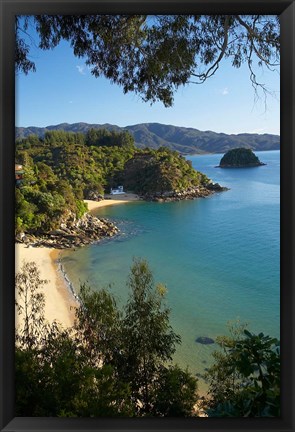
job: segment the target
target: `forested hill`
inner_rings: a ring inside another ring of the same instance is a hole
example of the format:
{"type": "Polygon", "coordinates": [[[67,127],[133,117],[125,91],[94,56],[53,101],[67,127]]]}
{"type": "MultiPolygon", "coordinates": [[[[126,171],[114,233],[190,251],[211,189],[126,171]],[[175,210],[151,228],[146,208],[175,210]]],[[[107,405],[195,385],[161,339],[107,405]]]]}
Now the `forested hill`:
{"type": "Polygon", "coordinates": [[[278,135],[264,134],[251,134],[245,133],[236,135],[232,134],[231,135],[209,131],[201,131],[197,129],[173,126],[156,123],[146,123],[129,126],[122,128],[118,126],[109,124],[90,124],[81,122],[72,124],[64,123],[57,125],[48,126],[43,128],[35,127],[29,127],[25,128],[19,127],[16,128],[16,138],[23,138],[33,134],[39,137],[43,137],[46,131],[60,130],[85,133],[92,128],[97,129],[105,129],[117,132],[127,130],[133,135],[136,146],[140,148],[150,147],[155,149],[164,146],[184,154],[213,153],[224,153],[233,148],[241,147],[250,148],[255,151],[270,150],[280,150],[280,138],[278,135]]]}

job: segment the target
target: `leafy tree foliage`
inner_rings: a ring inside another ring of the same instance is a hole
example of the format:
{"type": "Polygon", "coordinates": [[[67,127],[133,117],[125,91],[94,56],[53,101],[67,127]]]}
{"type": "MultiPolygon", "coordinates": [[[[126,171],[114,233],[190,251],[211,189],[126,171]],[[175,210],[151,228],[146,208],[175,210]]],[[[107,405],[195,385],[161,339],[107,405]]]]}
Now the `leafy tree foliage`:
{"type": "Polygon", "coordinates": [[[153,414],[157,416],[158,415],[176,417],[188,417],[194,415],[192,408],[198,399],[197,390],[197,383],[194,377],[187,371],[183,370],[177,366],[160,367],[158,379],[154,386],[152,397],[153,414]]]}
{"type": "MultiPolygon", "coordinates": [[[[46,281],[42,280],[35,263],[24,263],[22,269],[16,276],[17,310],[21,319],[16,334],[16,355],[15,359],[16,387],[16,416],[29,416],[93,417],[102,416],[180,416],[189,417],[195,415],[194,407],[198,399],[196,379],[188,372],[171,363],[171,358],[180,339],[174,332],[169,323],[169,310],[164,303],[166,288],[161,285],[154,285],[153,277],[146,261],[136,259],[131,268],[128,283],[130,295],[125,307],[120,311],[112,294],[107,290],[93,291],[87,286],[81,286],[81,303],[76,312],[76,322],[73,329],[64,330],[54,323],[50,326],[44,320],[44,296],[42,291],[46,281]]],[[[263,334],[253,335],[242,325],[230,327],[230,336],[219,337],[217,341],[221,349],[214,353],[215,362],[206,373],[209,389],[206,411],[209,417],[280,417],[280,358],[279,341],[263,334]]]]}
{"type": "Polygon", "coordinates": [[[176,350],[176,346],[180,341],[180,337],[174,332],[169,323],[169,309],[163,305],[163,300],[167,289],[161,285],[154,286],[153,276],[146,261],[142,260],[138,260],[132,265],[128,283],[131,293],[125,309],[125,316],[123,320],[123,331],[122,335],[123,343],[123,353],[122,372],[126,379],[130,384],[133,396],[135,400],[139,401],[138,409],[140,414],[147,414],[151,412],[153,404],[152,394],[161,369],[167,362],[172,360],[172,356],[176,350]]]}
{"type": "Polygon", "coordinates": [[[124,92],[134,92],[140,95],[144,101],[154,102],[160,100],[166,106],[171,106],[173,102],[173,94],[178,88],[191,82],[203,83],[217,71],[225,58],[230,59],[232,66],[238,68],[243,64],[248,65],[251,82],[256,89],[259,85],[267,92],[267,88],[257,80],[254,64],[271,69],[278,64],[280,44],[279,37],[279,18],[275,16],[253,15],[160,15],[156,16],[138,15],[74,15],[70,16],[58,15],[41,15],[29,17],[16,17],[16,70],[26,73],[35,70],[35,64],[29,57],[31,41],[25,36],[29,25],[35,29],[39,37],[38,47],[44,50],[54,48],[63,40],[69,41],[75,56],[84,57],[94,76],[103,76],[122,87],[124,92]]]}
{"type": "Polygon", "coordinates": [[[40,342],[40,338],[44,329],[44,313],[45,301],[44,294],[39,290],[49,281],[41,279],[39,270],[34,262],[23,263],[20,271],[16,273],[15,280],[15,285],[17,293],[16,310],[20,320],[22,321],[17,330],[17,343],[26,348],[31,348],[40,342]]]}
{"type": "Polygon", "coordinates": [[[47,333],[45,342],[40,349],[36,348],[32,349],[16,348],[16,382],[17,386],[16,409],[17,416],[43,416],[76,417],[119,416],[132,416],[134,411],[130,399],[128,383],[122,383],[114,373],[113,369],[109,364],[94,368],[89,365],[87,360],[78,348],[74,338],[69,331],[58,330],[47,333]]]}
{"type": "Polygon", "coordinates": [[[39,272],[34,263],[26,263],[17,277],[17,289],[23,297],[23,282],[25,278],[27,290],[34,305],[34,314],[30,316],[30,332],[26,331],[28,325],[18,329],[15,366],[16,370],[16,415],[21,416],[59,416],[63,417],[136,416],[148,415],[165,416],[192,416],[197,396],[197,380],[187,372],[175,366],[167,365],[180,339],[173,331],[169,323],[169,310],[162,304],[166,289],[162,286],[154,287],[152,275],[146,261],[135,261],[131,269],[128,284],[131,290],[129,299],[123,311],[118,308],[112,294],[108,290],[92,291],[88,286],[82,285],[80,296],[81,302],[76,311],[76,321],[73,329],[62,330],[55,322],[52,326],[45,325],[43,304],[38,296],[44,300],[42,293],[42,283],[39,272]]]}
{"type": "Polygon", "coordinates": [[[17,188],[15,194],[16,209],[15,213],[16,227],[16,232],[46,232],[58,228],[62,220],[66,220],[71,213],[75,214],[77,217],[81,217],[87,209],[86,205],[77,198],[71,185],[66,180],[60,179],[46,163],[42,162],[34,162],[33,156],[25,157],[27,149],[23,155],[28,164],[24,166],[24,179],[21,187],[17,188]]]}
{"type": "Polygon", "coordinates": [[[24,165],[24,179],[20,188],[16,188],[16,232],[46,232],[59,228],[62,221],[66,221],[74,215],[79,219],[88,208],[83,201],[92,195],[102,196],[113,187],[123,183],[125,189],[141,194],[151,194],[175,191],[182,191],[207,183],[208,179],[205,175],[193,169],[191,164],[177,152],[164,147],[154,150],[149,149],[139,150],[135,148],[133,139],[129,133],[121,132],[112,132],[102,129],[91,129],[87,135],[82,139],[80,134],[71,133],[63,131],[47,131],[43,139],[32,136],[17,141],[16,150],[16,160],[24,165]]]}
{"type": "Polygon", "coordinates": [[[218,342],[223,351],[214,353],[215,363],[208,371],[206,377],[209,383],[209,405],[207,411],[209,417],[280,417],[280,356],[279,341],[261,333],[257,335],[251,333],[246,329],[241,329],[231,337],[219,338],[218,342]]]}
{"type": "Polygon", "coordinates": [[[183,191],[189,188],[199,186],[208,182],[208,178],[203,174],[193,169],[190,163],[176,151],[172,151],[164,147],[155,150],[147,149],[143,151],[138,151],[125,165],[124,173],[123,177],[125,186],[130,189],[140,194],[157,193],[162,193],[172,191],[183,191]]]}
{"type": "Polygon", "coordinates": [[[21,319],[16,334],[16,351],[15,364],[17,391],[16,396],[16,415],[21,416],[60,416],[64,417],[73,416],[87,417],[100,416],[132,416],[134,411],[130,399],[129,385],[119,380],[111,365],[102,365],[94,367],[90,364],[87,351],[81,349],[79,334],[71,329],[63,330],[55,322],[50,326],[45,322],[44,313],[44,295],[42,291],[45,281],[41,280],[39,271],[35,263],[24,263],[20,272],[16,274],[17,308],[21,319]]]}
{"type": "MultiPolygon", "coordinates": [[[[46,132],[44,138],[31,139],[30,137],[17,141],[17,146],[16,157],[18,161],[26,166],[38,162],[42,162],[49,166],[54,172],[58,178],[66,181],[70,184],[77,199],[80,200],[88,196],[89,192],[93,191],[99,194],[103,195],[105,188],[108,189],[117,183],[119,173],[123,170],[125,162],[132,156],[135,150],[133,137],[127,132],[112,132],[102,129],[92,129],[87,136],[80,134],[71,133],[63,131],[52,131],[46,132]],[[29,144],[32,139],[34,144],[29,144]],[[84,137],[82,140],[80,135],[84,137]]],[[[27,178],[27,172],[25,178],[27,178]]]]}
{"type": "Polygon", "coordinates": [[[78,144],[82,145],[85,144],[85,135],[81,133],[67,132],[62,130],[60,131],[56,131],[52,130],[54,131],[49,131],[45,132],[44,140],[43,140],[45,145],[52,146],[56,147],[57,146],[61,144],[65,145],[68,144],[78,144]]]}
{"type": "Polygon", "coordinates": [[[136,260],[131,268],[128,284],[130,291],[130,296],[124,310],[120,311],[117,307],[115,299],[108,290],[93,291],[88,287],[83,285],[80,292],[81,306],[77,311],[77,320],[75,326],[80,348],[84,353],[88,363],[95,367],[102,364],[111,366],[119,380],[128,383],[135,414],[139,416],[146,415],[192,415],[195,402],[197,398],[197,382],[189,373],[177,368],[165,366],[170,361],[180,339],[174,332],[169,323],[169,309],[163,305],[166,288],[160,285],[154,286],[152,274],[146,261],[136,260]],[[171,400],[164,402],[164,385],[173,387],[173,400],[171,391],[171,400]]]}
{"type": "Polygon", "coordinates": [[[112,147],[116,146],[117,147],[134,148],[134,139],[132,135],[128,132],[121,132],[109,131],[105,129],[97,129],[91,128],[86,134],[86,138],[85,138],[87,146],[103,146],[112,147]]]}
{"type": "Polygon", "coordinates": [[[79,296],[81,303],[81,307],[76,312],[76,318],[75,327],[79,340],[80,345],[85,353],[89,362],[93,365],[106,364],[114,364],[114,358],[119,350],[121,344],[120,340],[121,332],[120,326],[122,317],[120,312],[117,307],[115,299],[108,290],[104,289],[97,291],[92,291],[89,286],[83,284],[80,288],[79,296]]]}
{"type": "Polygon", "coordinates": [[[35,232],[46,232],[58,228],[61,222],[66,220],[74,214],[78,218],[84,214],[88,207],[81,201],[92,192],[103,195],[105,187],[111,187],[118,171],[122,170],[125,162],[133,153],[133,141],[128,134],[121,133],[117,134],[104,131],[101,136],[105,135],[112,139],[113,145],[108,147],[90,147],[86,145],[85,135],[59,131],[48,131],[43,139],[33,136],[17,141],[16,154],[16,160],[24,165],[24,179],[20,188],[16,190],[16,231],[35,232]]]}

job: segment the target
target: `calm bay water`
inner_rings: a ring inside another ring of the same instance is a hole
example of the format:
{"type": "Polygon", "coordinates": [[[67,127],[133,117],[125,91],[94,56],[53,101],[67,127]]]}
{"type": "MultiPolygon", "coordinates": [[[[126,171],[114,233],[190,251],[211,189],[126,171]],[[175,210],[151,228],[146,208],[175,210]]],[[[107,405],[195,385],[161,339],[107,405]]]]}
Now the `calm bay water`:
{"type": "Polygon", "coordinates": [[[279,263],[280,257],[279,230],[280,190],[279,182],[280,168],[280,151],[256,153],[261,161],[268,165],[256,168],[240,169],[216,169],[222,155],[208,155],[188,157],[196,168],[230,190],[207,198],[170,203],[157,203],[137,202],[102,208],[96,211],[97,216],[111,218],[119,227],[122,233],[117,238],[109,240],[74,251],[63,253],[63,262],[67,273],[77,291],[81,282],[87,281],[95,289],[112,283],[112,291],[120,303],[124,303],[129,292],[125,284],[134,256],[147,259],[154,274],[155,281],[164,283],[168,287],[167,303],[171,310],[171,323],[175,331],[181,335],[182,343],[175,356],[175,361],[183,367],[188,366],[192,373],[201,373],[210,365],[212,352],[216,349],[216,345],[202,345],[194,341],[199,336],[214,337],[228,333],[227,322],[238,320],[249,323],[248,330],[280,337],[280,308],[279,263]]]}

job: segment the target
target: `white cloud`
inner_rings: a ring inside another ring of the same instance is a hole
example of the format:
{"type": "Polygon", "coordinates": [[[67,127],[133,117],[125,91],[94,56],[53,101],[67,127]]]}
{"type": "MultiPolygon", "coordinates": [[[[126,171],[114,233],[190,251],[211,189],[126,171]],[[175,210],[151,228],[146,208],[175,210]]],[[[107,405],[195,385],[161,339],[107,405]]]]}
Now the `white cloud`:
{"type": "Polygon", "coordinates": [[[221,94],[224,96],[228,95],[229,93],[229,91],[227,87],[225,87],[225,88],[221,90],[221,94]]]}
{"type": "Polygon", "coordinates": [[[78,71],[81,75],[85,75],[85,69],[86,69],[84,65],[77,65],[76,67],[78,71]]]}

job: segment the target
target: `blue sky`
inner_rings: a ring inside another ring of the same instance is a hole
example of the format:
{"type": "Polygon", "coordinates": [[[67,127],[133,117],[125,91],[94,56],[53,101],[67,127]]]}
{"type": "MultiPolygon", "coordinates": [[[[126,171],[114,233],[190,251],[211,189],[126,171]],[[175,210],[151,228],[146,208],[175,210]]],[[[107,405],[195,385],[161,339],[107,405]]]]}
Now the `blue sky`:
{"type": "Polygon", "coordinates": [[[258,71],[258,77],[276,96],[267,96],[266,107],[263,97],[256,101],[249,77],[249,72],[246,66],[236,70],[225,60],[215,75],[202,85],[191,84],[178,90],[172,108],[166,108],[160,103],[150,104],[142,101],[138,95],[131,93],[124,95],[121,87],[110,83],[106,79],[93,77],[82,59],[74,56],[68,43],[62,41],[54,50],[43,51],[33,47],[30,58],[35,62],[37,70],[26,75],[20,73],[16,77],[16,126],[26,127],[31,126],[43,127],[66,122],[71,123],[81,122],[102,124],[107,123],[123,126],[153,122],[233,134],[246,132],[280,134],[280,113],[279,94],[280,78],[278,72],[258,71]]]}

